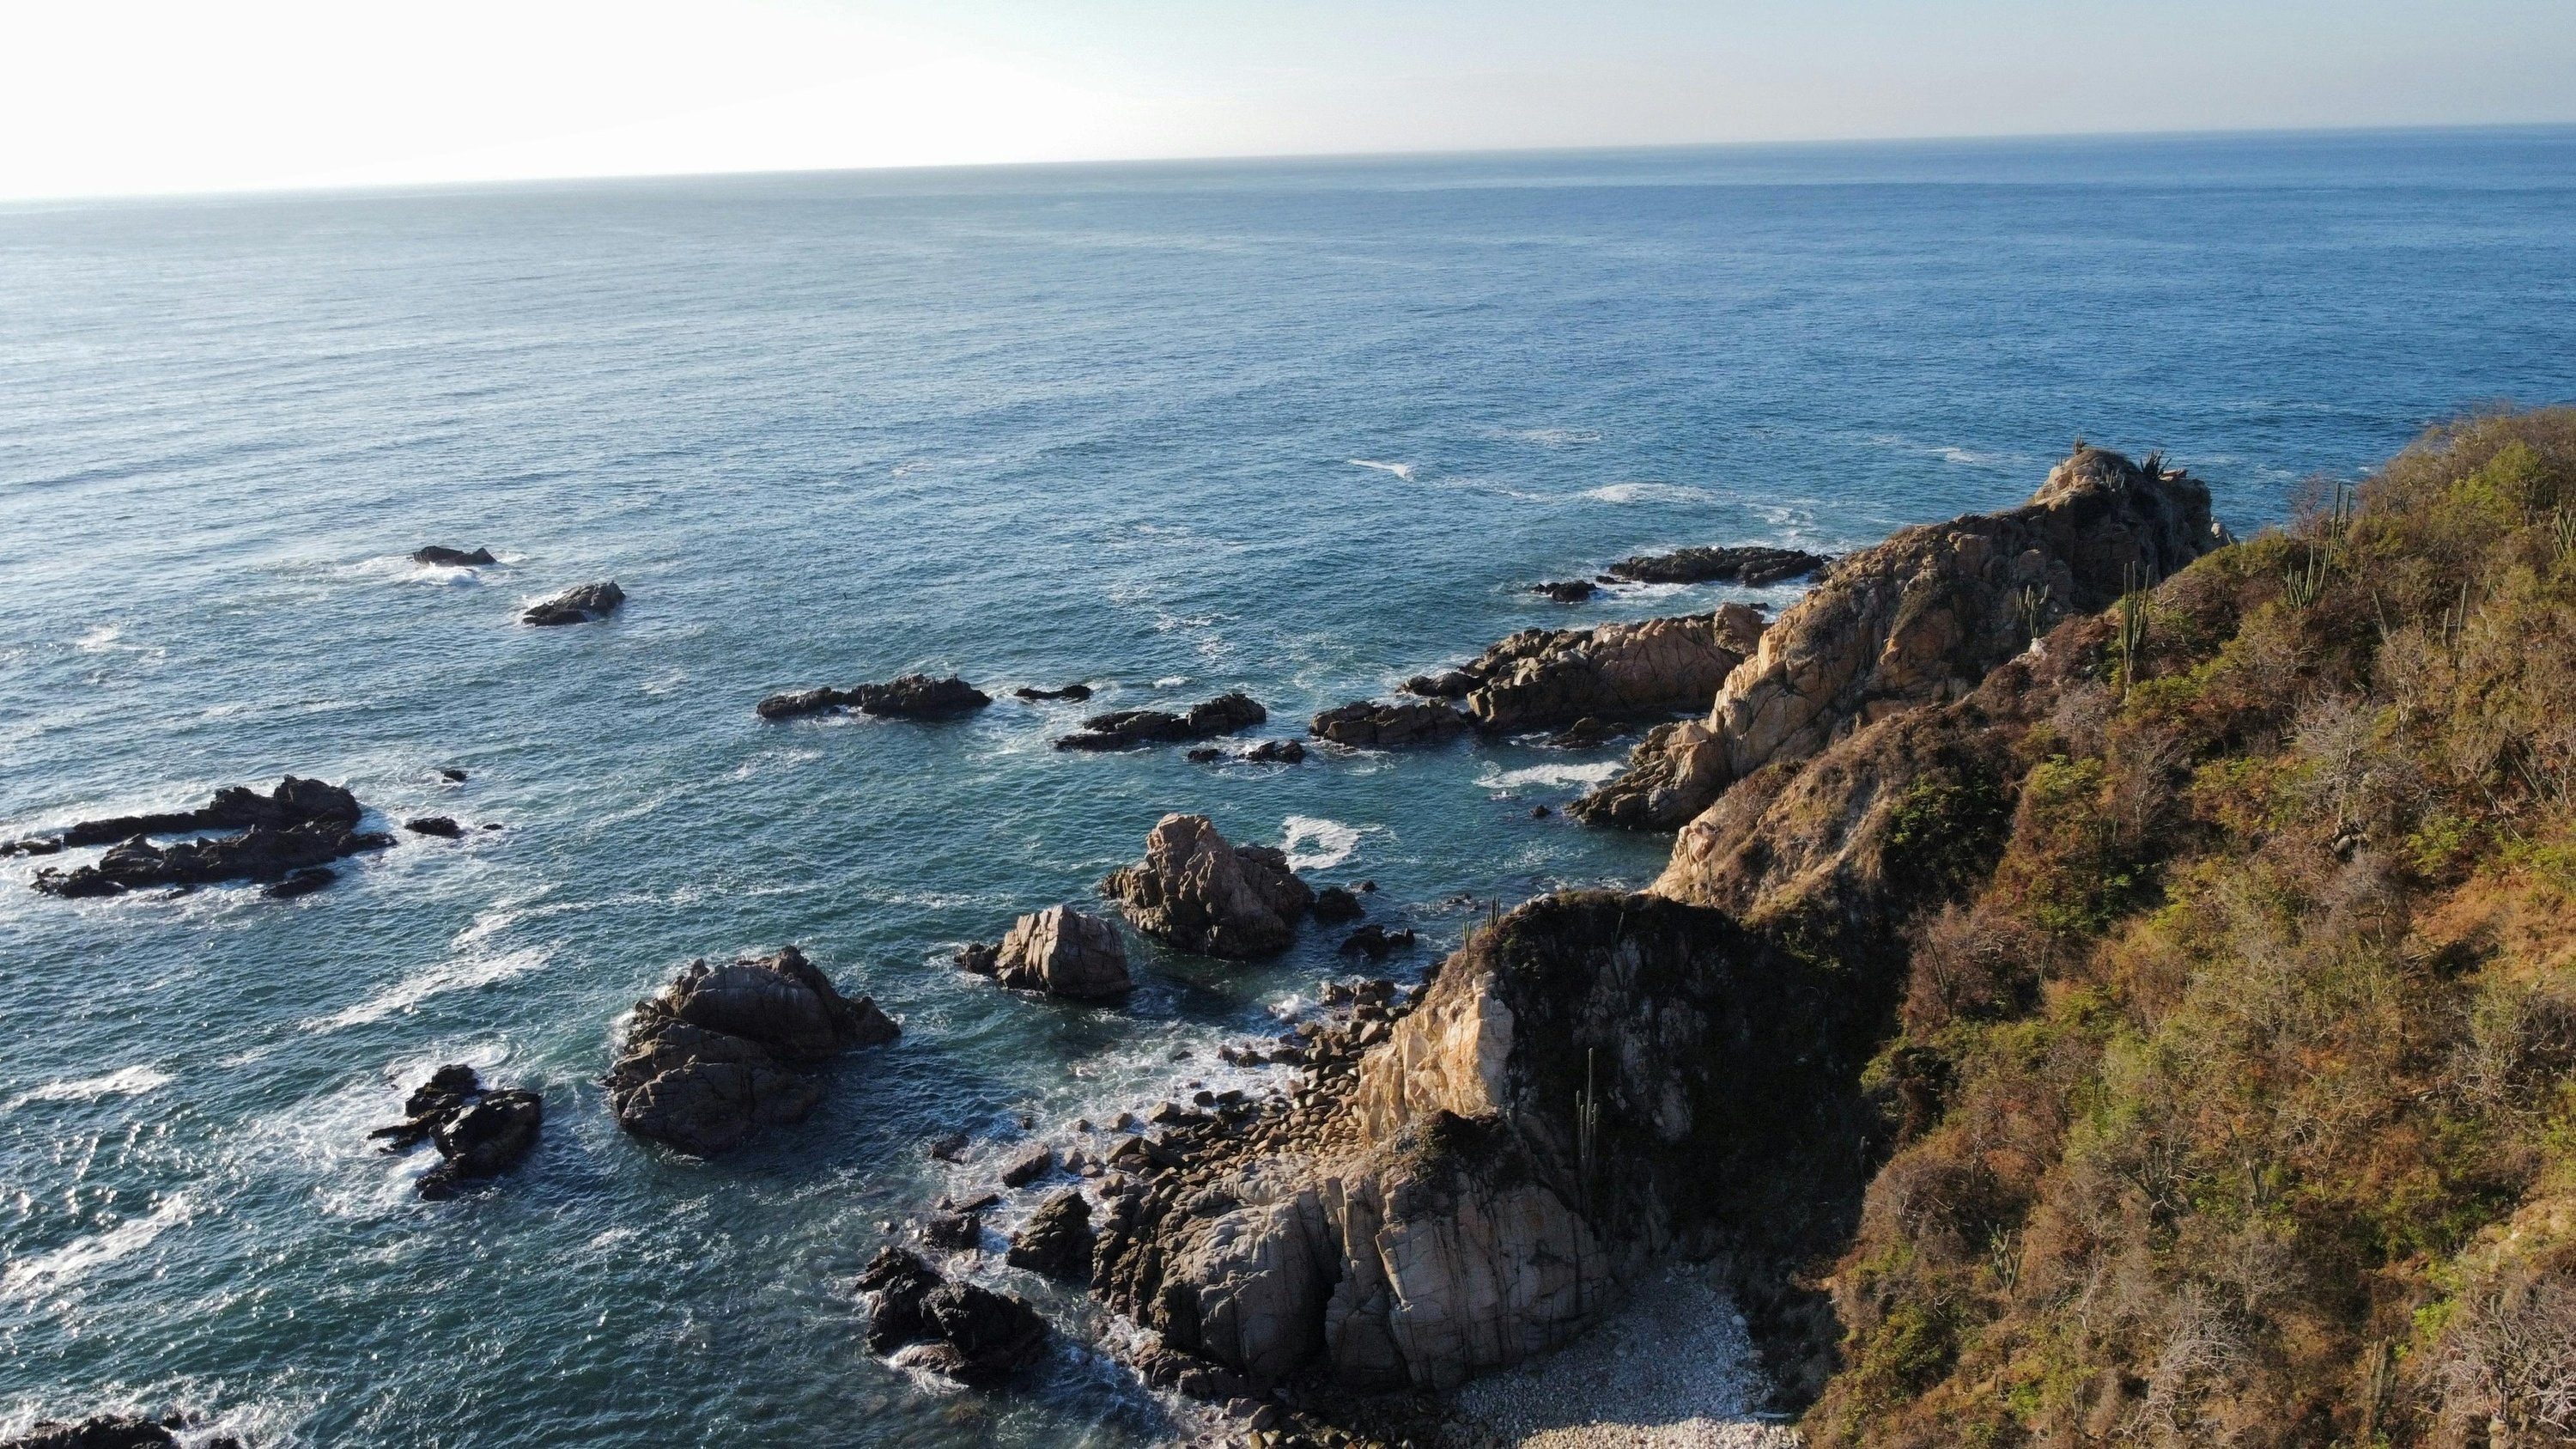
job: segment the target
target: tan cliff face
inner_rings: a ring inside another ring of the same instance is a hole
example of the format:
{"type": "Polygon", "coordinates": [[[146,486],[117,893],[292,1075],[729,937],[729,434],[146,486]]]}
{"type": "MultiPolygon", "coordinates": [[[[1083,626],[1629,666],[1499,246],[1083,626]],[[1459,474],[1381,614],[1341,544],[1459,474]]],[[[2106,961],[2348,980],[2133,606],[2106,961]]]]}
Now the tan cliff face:
{"type": "Polygon", "coordinates": [[[1571,808],[1588,823],[1636,829],[1676,829],[1716,801],[1726,787],[1770,762],[1808,759],[1841,734],[1918,706],[1963,698],[1986,675],[2060,618],[2100,610],[2127,589],[2168,576],[2219,544],[2205,487],[2179,471],[2149,470],[2104,450],[2083,449],[2059,465],[2029,503],[2015,510],[1908,529],[1836,563],[1821,583],[1763,634],[1756,652],[1728,675],[1705,719],[1660,727],[1637,749],[1625,773],[1571,808]]]}

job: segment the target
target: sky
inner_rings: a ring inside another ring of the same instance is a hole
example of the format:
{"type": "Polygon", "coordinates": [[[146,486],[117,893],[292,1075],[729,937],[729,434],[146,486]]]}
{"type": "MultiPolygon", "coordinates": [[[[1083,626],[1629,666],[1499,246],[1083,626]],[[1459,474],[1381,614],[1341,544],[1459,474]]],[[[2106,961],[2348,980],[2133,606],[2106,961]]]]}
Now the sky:
{"type": "Polygon", "coordinates": [[[1057,161],[1545,148],[1754,141],[2576,121],[2576,0],[1922,0],[1447,2],[1432,0],[381,0],[0,0],[0,198],[17,199],[567,177],[1057,161]]]}

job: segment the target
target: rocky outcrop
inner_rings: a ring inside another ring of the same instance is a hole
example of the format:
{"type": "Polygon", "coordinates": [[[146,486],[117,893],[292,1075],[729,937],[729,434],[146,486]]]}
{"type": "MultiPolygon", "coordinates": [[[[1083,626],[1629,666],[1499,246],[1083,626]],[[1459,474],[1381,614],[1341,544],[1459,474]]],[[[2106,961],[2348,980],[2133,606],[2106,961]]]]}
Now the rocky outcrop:
{"type": "Polygon", "coordinates": [[[1436,742],[1472,728],[1489,733],[1561,728],[1583,720],[1639,719],[1704,708],[1730,673],[1753,651],[1765,628],[1758,611],[1732,603],[1711,614],[1654,619],[1581,630],[1525,630],[1510,636],[1461,668],[1407,680],[1405,693],[1458,701],[1464,708],[1432,702],[1353,703],[1317,715],[1309,730],[1319,737],[1362,748],[1392,748],[1436,742]]]}
{"type": "Polygon", "coordinates": [[[457,567],[493,566],[497,561],[488,548],[480,547],[467,551],[445,546],[432,545],[420,548],[411,555],[412,561],[426,565],[457,567]]]}
{"type": "MultiPolygon", "coordinates": [[[[77,1421],[39,1421],[20,1435],[0,1441],[0,1449],[176,1449],[183,1441],[172,1431],[189,1427],[187,1416],[172,1414],[159,1422],[124,1414],[104,1414],[77,1421]]],[[[200,1441],[201,1449],[244,1449],[240,1441],[228,1434],[200,1441]]]]}
{"type": "Polygon", "coordinates": [[[1757,588],[1811,577],[1832,562],[1827,557],[1800,550],[1762,546],[1684,548],[1668,554],[1632,556],[1610,566],[1604,576],[1618,581],[1673,584],[1722,582],[1757,588]]]}
{"type": "Polygon", "coordinates": [[[626,596],[615,581],[601,581],[577,586],[526,608],[521,622],[534,626],[560,626],[604,620],[622,605],[626,596]]]}
{"type": "Polygon", "coordinates": [[[661,994],[638,1003],[606,1082],[612,1108],[623,1128],[695,1156],[715,1156],[739,1146],[761,1126],[799,1122],[821,1101],[821,1087],[802,1070],[848,1048],[883,1044],[899,1037],[899,1028],[866,997],[848,1001],[791,945],[773,956],[742,959],[717,968],[696,960],[661,994]]]}
{"type": "Polygon", "coordinates": [[[406,1100],[405,1121],[370,1132],[372,1138],[389,1139],[385,1151],[403,1153],[428,1140],[443,1159],[417,1182],[421,1197],[436,1200],[456,1197],[469,1182],[495,1177],[515,1167],[534,1149],[542,1124],[542,1102],[537,1093],[524,1090],[486,1090],[470,1065],[452,1064],[440,1068],[406,1100]]]}
{"type": "Polygon", "coordinates": [[[1067,1189],[1051,1197],[1036,1210],[1020,1232],[1014,1236],[1007,1251],[1006,1262],[1054,1278],[1079,1283],[1088,1282],[1094,1246],[1088,1203],[1079,1189],[1067,1189]]]}
{"type": "Polygon", "coordinates": [[[1101,887],[1136,929],[1184,951],[1223,958],[1252,959],[1282,951],[1294,938],[1297,921],[1313,902],[1312,890],[1289,869],[1284,853],[1274,847],[1229,845],[1204,815],[1165,815],[1148,835],[1145,860],[1109,875],[1101,887]]]}
{"type": "Polygon", "coordinates": [[[1018,687],[1013,692],[1017,698],[1030,702],[1051,701],[1081,702],[1090,699],[1094,691],[1087,684],[1076,683],[1054,688],[1041,688],[1029,686],[1018,687]]]}
{"type": "Polygon", "coordinates": [[[1758,651],[1730,674],[1705,719],[1657,728],[1638,748],[1625,773],[1571,808],[1588,823],[1638,829],[1676,829],[1710,805],[1726,787],[1770,762],[1810,758],[1840,734],[1903,710],[1963,697],[1991,670],[2029,645],[2033,625],[2104,608],[2126,589],[2174,573],[2220,543],[2204,486],[2181,472],[2142,467],[2117,454],[2086,448],[2059,465],[2029,503],[2015,510],[1903,530],[1881,545],[1849,555],[1762,637],[1758,651]]]}
{"type": "Polygon", "coordinates": [[[40,891],[66,897],[108,896],[156,886],[193,886],[227,880],[284,882],[294,875],[349,855],[391,846],[390,836],[355,829],[363,811],[350,791],[319,781],[288,776],[267,796],[239,786],[219,790],[208,806],[195,810],[80,822],[34,851],[19,843],[20,852],[49,854],[66,847],[117,841],[96,863],[67,871],[52,866],[38,872],[32,884],[40,891]],[[154,846],[148,836],[235,828],[242,833],[154,846]]]}
{"type": "Polygon", "coordinates": [[[1584,602],[1598,593],[1598,585],[1591,580],[1544,581],[1531,586],[1529,591],[1559,603],[1571,604],[1584,602]]]}
{"type": "Polygon", "coordinates": [[[1265,708],[1240,691],[1232,691],[1194,706],[1184,714],[1148,709],[1113,711],[1085,719],[1081,732],[1055,739],[1055,749],[1072,751],[1112,751],[1138,748],[1153,744],[1185,742],[1236,733],[1267,721],[1265,708]]]}
{"type": "Polygon", "coordinates": [[[1437,743],[1464,734],[1473,727],[1468,716],[1447,704],[1409,701],[1390,703],[1359,701],[1317,713],[1310,725],[1311,734],[1332,743],[1360,749],[1395,749],[1437,743]]]}
{"type": "Polygon", "coordinates": [[[404,828],[410,832],[450,839],[460,839],[465,833],[464,828],[451,817],[443,816],[417,817],[405,822],[404,828]]]}
{"type": "Polygon", "coordinates": [[[1448,960],[1418,1005],[1362,1006],[1349,1027],[1312,1038],[1308,1085],[1292,1099],[1174,1124],[1150,1152],[1129,1154],[1145,1181],[1111,1206],[1094,1264],[1097,1290],[1161,1336],[1163,1350],[1208,1363],[1260,1389],[1314,1369],[1356,1388],[1443,1388],[1562,1344],[1617,1299],[1619,1278],[1671,1245],[1791,1254],[1855,1195],[1868,1114],[1852,1084],[1870,1047],[1868,1012],[1831,983],[1717,912],[1650,897],[1585,892],[1526,904],[1448,960]]]}
{"type": "Polygon", "coordinates": [[[967,1283],[944,1280],[915,1254],[890,1246],[879,1250],[858,1276],[857,1285],[868,1300],[872,1317],[866,1340],[871,1352],[895,1355],[902,1363],[944,1375],[970,1387],[995,1386],[1043,1357],[1049,1333],[1046,1323],[1026,1301],[967,1283]]]}
{"type": "Polygon", "coordinates": [[[969,946],[958,953],[961,969],[989,976],[1011,988],[1073,998],[1098,998],[1124,993],[1132,987],[1124,942],[1113,922],[1060,905],[1019,917],[998,947],[969,946]]]}
{"type": "Polygon", "coordinates": [[[774,694],[763,699],[754,707],[761,718],[774,720],[845,708],[874,716],[925,719],[949,718],[981,709],[992,703],[989,697],[956,676],[940,679],[916,672],[885,683],[865,683],[846,689],[827,687],[774,694]]]}

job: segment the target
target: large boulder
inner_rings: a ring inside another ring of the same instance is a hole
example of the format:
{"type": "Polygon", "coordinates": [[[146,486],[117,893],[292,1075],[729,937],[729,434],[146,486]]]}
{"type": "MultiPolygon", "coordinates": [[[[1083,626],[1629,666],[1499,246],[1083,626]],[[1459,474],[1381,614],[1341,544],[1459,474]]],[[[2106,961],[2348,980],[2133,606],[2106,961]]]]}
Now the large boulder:
{"type": "Polygon", "coordinates": [[[615,581],[601,581],[577,586],[529,606],[523,613],[521,622],[534,626],[559,626],[604,620],[623,604],[626,596],[615,581]]]}
{"type": "Polygon", "coordinates": [[[1185,713],[1148,709],[1113,711],[1087,718],[1080,733],[1059,737],[1054,743],[1056,749],[1074,751],[1111,751],[1137,748],[1158,743],[1171,743],[1212,738],[1241,731],[1263,723],[1268,718],[1264,707],[1240,691],[1232,691],[1193,706],[1185,713]]]}
{"type": "Polygon", "coordinates": [[[497,561],[488,548],[480,547],[468,551],[446,546],[433,545],[420,548],[411,555],[412,560],[425,565],[457,567],[493,566],[497,561]]]}
{"type": "Polygon", "coordinates": [[[1007,1251],[1007,1262],[1053,1278],[1080,1283],[1088,1281],[1094,1246],[1088,1205],[1079,1189],[1067,1189],[1051,1197],[1034,1212],[1019,1234],[1014,1236],[1007,1251]]]}
{"type": "Polygon", "coordinates": [[[1093,998],[1121,994],[1131,987],[1124,941],[1113,922],[1060,905],[1019,917],[996,951],[988,955],[975,951],[961,953],[961,963],[971,970],[992,976],[1005,986],[1066,997],[1093,998]]]}
{"type": "Polygon", "coordinates": [[[801,1070],[849,1047],[879,1045],[896,1039],[900,1029],[866,997],[848,1001],[792,945],[769,957],[745,958],[717,968],[696,960],[661,994],[639,1003],[607,1079],[612,1107],[624,1129],[696,1156],[714,1156],[737,1147],[760,1127],[801,1121],[821,1099],[821,1088],[801,1070]]]}
{"type": "Polygon", "coordinates": [[[1657,729],[1637,748],[1625,773],[1571,807],[1586,822],[1635,829],[1677,829],[1716,800],[1726,787],[1770,762],[1808,759],[1841,734],[1899,711],[1963,697],[1991,670],[2027,647],[2034,631],[2070,614],[2098,612],[2127,590],[2174,573],[2225,540],[2210,518],[2208,490],[2181,471],[2143,467],[2115,453],[2087,447],[2057,466],[2029,503],[2015,510],[1908,529],[1835,563],[1827,577],[1762,635],[1757,652],[1728,675],[1705,719],[1657,729]]]}
{"type": "Polygon", "coordinates": [[[915,672],[885,683],[865,683],[846,689],[827,687],[770,695],[756,704],[756,711],[763,719],[779,719],[844,707],[875,716],[926,719],[947,718],[981,709],[992,703],[989,697],[956,675],[942,679],[915,672]]]}
{"type": "Polygon", "coordinates": [[[1109,875],[1102,888],[1138,930],[1188,952],[1234,959],[1252,959],[1282,951],[1294,938],[1297,921],[1313,902],[1312,890],[1291,871],[1283,853],[1274,847],[1229,845],[1204,815],[1174,814],[1165,816],[1148,835],[1145,860],[1109,875]]]}
{"type": "Polygon", "coordinates": [[[944,1280],[916,1255],[891,1246],[881,1249],[856,1280],[872,1309],[867,1344],[876,1353],[899,1353],[908,1364],[942,1374],[970,1387],[994,1386],[1042,1357],[1050,1333],[1045,1322],[1025,1300],[963,1282],[944,1280]]]}

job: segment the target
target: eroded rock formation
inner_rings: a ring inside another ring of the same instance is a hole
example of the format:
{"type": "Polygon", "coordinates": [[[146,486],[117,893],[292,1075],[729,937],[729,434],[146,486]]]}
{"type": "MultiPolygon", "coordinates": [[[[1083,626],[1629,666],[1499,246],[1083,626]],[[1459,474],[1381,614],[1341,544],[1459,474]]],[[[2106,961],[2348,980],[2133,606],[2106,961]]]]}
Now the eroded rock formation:
{"type": "Polygon", "coordinates": [[[846,707],[873,716],[927,719],[947,718],[985,708],[991,699],[956,675],[941,679],[916,672],[884,683],[865,683],[846,689],[828,687],[774,694],[763,699],[754,707],[761,718],[775,720],[846,707]]]}
{"type": "Polygon", "coordinates": [[[1809,758],[1842,733],[1912,707],[1960,698],[2059,617],[2102,610],[2128,588],[2174,573],[2221,542],[2204,486],[2180,471],[2148,470],[2115,453],[2085,448],[2057,466],[2029,503],[2015,510],[1911,528],[1837,562],[1824,580],[1762,635],[1758,651],[1729,674],[1705,719],[1658,727],[1636,750],[1625,773],[1571,808],[1588,823],[1639,829],[1677,829],[1716,800],[1721,790],[1767,763],[1809,758]]]}
{"type": "Polygon", "coordinates": [[[791,945],[768,957],[745,958],[719,967],[695,960],[661,994],[638,1003],[607,1081],[612,1107],[624,1129],[693,1155],[714,1156],[737,1147],[761,1126],[800,1122],[821,1099],[821,1087],[803,1070],[847,1048],[882,1044],[898,1038],[900,1029],[866,997],[848,1001],[791,945]]]}
{"type": "Polygon", "coordinates": [[[1131,987],[1124,941],[1113,922],[1060,905],[1019,917],[998,947],[971,945],[959,952],[960,967],[973,973],[994,976],[1003,986],[1065,997],[1094,998],[1121,994],[1131,987]]]}
{"type": "Polygon", "coordinates": [[[1289,869],[1284,853],[1274,847],[1228,844],[1204,815],[1166,815],[1148,835],[1145,860],[1112,873],[1101,886],[1136,929],[1188,952],[1225,958],[1250,959],[1277,953],[1293,941],[1297,922],[1313,902],[1312,890],[1289,869]]]}

